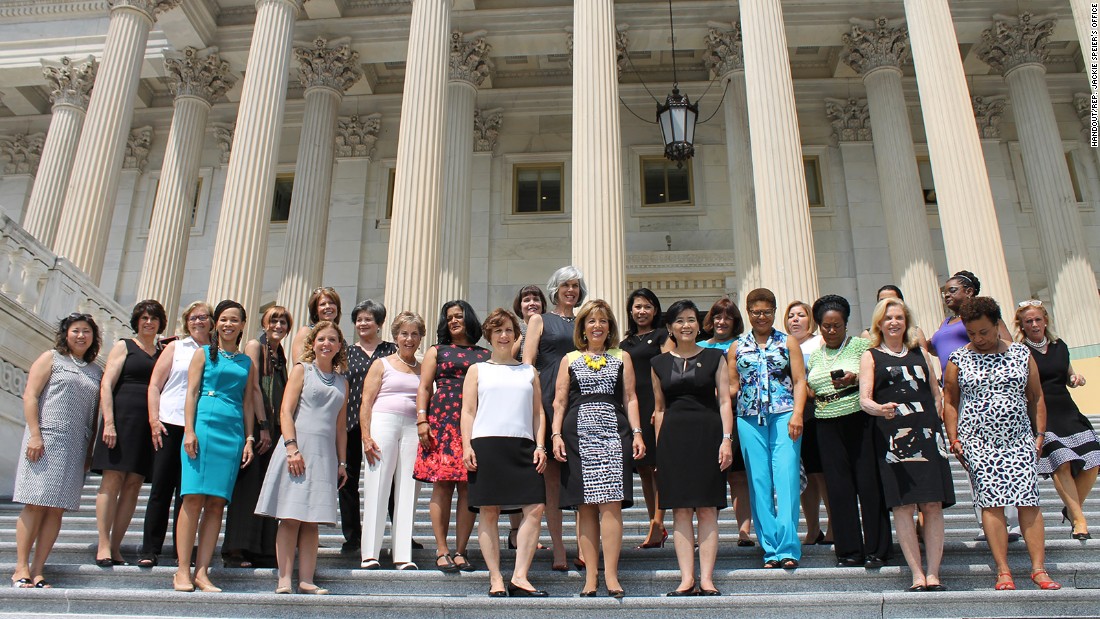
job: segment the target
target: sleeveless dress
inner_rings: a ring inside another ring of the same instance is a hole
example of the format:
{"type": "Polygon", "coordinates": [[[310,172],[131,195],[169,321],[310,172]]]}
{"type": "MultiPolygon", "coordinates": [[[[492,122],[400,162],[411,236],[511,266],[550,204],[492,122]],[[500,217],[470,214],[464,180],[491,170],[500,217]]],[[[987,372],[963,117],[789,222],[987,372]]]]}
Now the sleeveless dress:
{"type": "Polygon", "coordinates": [[[294,416],[294,427],[297,446],[305,460],[305,473],[298,476],[292,476],[287,469],[287,448],[280,440],[275,446],[256,507],[257,514],[274,518],[297,520],[303,522],[334,524],[337,520],[338,455],[336,451],[336,433],[338,417],[347,397],[347,380],[337,372],[328,377],[313,364],[303,364],[304,372],[303,388],[294,416]]]}
{"type": "Polygon", "coordinates": [[[953,317],[949,316],[943,320],[938,330],[928,339],[941,365],[941,377],[945,374],[950,357],[956,350],[969,344],[969,338],[966,332],[965,326],[961,320],[951,324],[953,317]]]}
{"type": "Polygon", "coordinates": [[[537,356],[534,365],[539,374],[543,411],[547,419],[546,428],[551,429],[554,413],[553,404],[555,396],[557,378],[562,358],[576,348],[573,340],[574,318],[564,318],[556,314],[548,312],[541,315],[543,320],[543,331],[539,340],[537,356]]]}
{"type": "Polygon", "coordinates": [[[634,462],[634,466],[655,466],[657,453],[655,429],[652,422],[654,407],[654,400],[651,367],[651,360],[661,353],[661,348],[670,336],[665,328],[658,328],[644,335],[632,335],[624,339],[619,347],[630,355],[635,375],[635,388],[638,405],[643,438],[646,446],[646,455],[640,460],[634,462]]]}
{"type": "Polygon", "coordinates": [[[205,359],[201,388],[195,415],[195,431],[198,441],[198,456],[192,459],[181,446],[182,467],[180,496],[196,494],[218,497],[230,501],[239,469],[245,441],[243,417],[243,397],[246,391],[251,359],[241,352],[227,358],[222,351],[218,352],[216,361],[210,361],[209,346],[202,346],[205,359]]]}
{"type": "Polygon", "coordinates": [[[980,354],[963,347],[956,350],[949,359],[959,368],[960,403],[957,436],[962,443],[964,459],[974,491],[976,505],[980,507],[1039,506],[1035,446],[1025,395],[1030,355],[1023,344],[1011,343],[1005,353],[980,354]]]}
{"type": "Polygon", "coordinates": [[[123,339],[128,352],[113,391],[113,410],[117,439],[114,449],[108,449],[102,438],[104,422],[101,418],[95,444],[91,470],[97,474],[107,470],[139,474],[146,478],[152,477],[153,453],[147,403],[148,388],[151,375],[161,350],[159,343],[154,354],[150,356],[133,339],[123,339]]]}
{"type": "Polygon", "coordinates": [[[420,445],[412,476],[419,481],[431,483],[443,481],[454,482],[467,482],[467,473],[463,460],[461,429],[462,389],[467,371],[474,364],[489,359],[490,351],[478,346],[441,345],[436,345],[435,389],[428,410],[429,430],[435,442],[431,450],[420,445]]]}
{"type": "Polygon", "coordinates": [[[1040,474],[1048,475],[1067,462],[1071,462],[1071,471],[1075,476],[1082,471],[1100,466],[1100,443],[1089,420],[1082,414],[1069,392],[1067,385],[1069,377],[1070,360],[1069,349],[1063,340],[1059,339],[1049,343],[1045,354],[1028,346],[1032,358],[1036,361],[1047,411],[1047,421],[1044,442],[1037,469],[1040,474]]]}
{"type": "Polygon", "coordinates": [[[889,508],[914,504],[938,502],[945,508],[956,503],[942,424],[937,412],[930,382],[932,378],[920,348],[909,349],[904,357],[899,358],[875,349],[870,349],[875,364],[874,375],[873,400],[878,403],[894,402],[899,405],[898,414],[892,419],[874,416],[875,433],[874,438],[885,505],[889,508]]]}
{"type": "Polygon", "coordinates": [[[30,435],[29,429],[25,429],[18,460],[12,502],[64,509],[68,511],[78,511],[85,475],[84,466],[88,445],[95,427],[95,418],[98,411],[99,390],[103,370],[93,362],[81,367],[68,357],[52,351],[52,364],[49,379],[39,397],[39,425],[44,451],[38,462],[30,462],[25,455],[30,435]]]}
{"type": "Polygon", "coordinates": [[[652,359],[653,371],[657,374],[665,400],[665,410],[658,442],[658,494],[661,509],[708,507],[726,508],[726,474],[718,467],[718,453],[722,440],[722,425],[716,391],[715,374],[723,355],[719,349],[705,348],[692,358],[684,359],[665,352],[652,359]]]}
{"type": "Polygon", "coordinates": [[[597,504],[621,501],[623,509],[632,506],[632,436],[623,405],[623,363],[620,350],[612,349],[594,358],[603,359],[605,365],[596,371],[586,363],[586,355],[578,351],[568,353],[569,391],[568,405],[562,428],[562,437],[565,444],[567,461],[561,464],[561,486],[560,505],[562,509],[572,509],[585,504],[597,504]]]}

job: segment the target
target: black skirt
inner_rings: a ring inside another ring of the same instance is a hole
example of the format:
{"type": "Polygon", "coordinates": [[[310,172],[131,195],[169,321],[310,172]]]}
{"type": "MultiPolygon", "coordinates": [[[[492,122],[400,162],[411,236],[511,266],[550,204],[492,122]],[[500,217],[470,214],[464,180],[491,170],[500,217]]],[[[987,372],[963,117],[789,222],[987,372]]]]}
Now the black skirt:
{"type": "Polygon", "coordinates": [[[482,437],[471,440],[471,446],[476,456],[478,470],[468,474],[468,506],[471,511],[476,512],[483,506],[500,506],[502,513],[518,513],[527,505],[545,503],[545,488],[542,474],[538,473],[533,462],[535,443],[531,439],[515,437],[482,437]]]}

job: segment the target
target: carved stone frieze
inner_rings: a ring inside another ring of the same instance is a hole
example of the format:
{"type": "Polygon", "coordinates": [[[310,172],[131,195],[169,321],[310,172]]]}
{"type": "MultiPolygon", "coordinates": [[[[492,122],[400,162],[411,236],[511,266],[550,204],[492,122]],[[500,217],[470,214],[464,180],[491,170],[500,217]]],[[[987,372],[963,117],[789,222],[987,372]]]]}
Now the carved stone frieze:
{"type": "Polygon", "coordinates": [[[373,157],[381,123],[381,113],[373,113],[366,116],[356,115],[338,118],[335,142],[335,156],[343,158],[373,157]]]}
{"type": "Polygon", "coordinates": [[[1007,101],[1005,96],[999,95],[990,97],[976,96],[972,97],[973,110],[980,138],[987,139],[998,139],[1002,136],[1000,126],[1007,101]]]}
{"type": "Polygon", "coordinates": [[[53,105],[67,105],[86,110],[91,92],[99,66],[94,57],[89,55],[82,61],[75,63],[70,57],[63,57],[58,61],[42,60],[43,74],[51,90],[50,95],[53,105]]]}
{"type": "Polygon", "coordinates": [[[4,162],[3,170],[5,174],[35,174],[39,165],[46,136],[42,132],[33,134],[19,134],[11,136],[0,136],[0,157],[4,162]]]}
{"type": "Polygon", "coordinates": [[[186,47],[180,52],[166,52],[164,61],[169,88],[174,97],[189,96],[199,97],[210,103],[222,97],[235,83],[237,79],[230,74],[230,63],[219,56],[217,48],[208,48],[201,50],[191,47],[186,47]]]}
{"type": "Polygon", "coordinates": [[[845,47],[841,52],[840,59],[861,75],[880,67],[899,67],[910,58],[908,31],[903,24],[893,25],[885,16],[872,20],[850,19],[851,27],[849,32],[843,34],[841,38],[845,47]]]}
{"type": "Polygon", "coordinates": [[[14,396],[22,398],[28,376],[28,372],[6,360],[0,360],[0,390],[14,396]]]}
{"type": "Polygon", "coordinates": [[[230,157],[235,126],[233,123],[216,123],[211,124],[212,131],[214,135],[221,153],[219,161],[223,164],[228,164],[230,157]]]}
{"type": "Polygon", "coordinates": [[[295,46],[294,52],[299,64],[299,80],[306,89],[320,87],[333,89],[342,94],[363,77],[363,71],[360,65],[358,52],[352,49],[348,37],[330,41],[319,36],[310,44],[295,46]]]}
{"type": "Polygon", "coordinates": [[[152,126],[146,126],[133,129],[127,139],[124,160],[124,168],[132,169],[136,169],[140,172],[144,172],[150,150],[154,132],[152,126]]]}
{"type": "Polygon", "coordinates": [[[744,70],[743,40],[740,21],[729,24],[725,24],[717,22],[708,22],[709,29],[705,39],[706,50],[703,55],[703,62],[714,77],[722,77],[732,72],[744,70]]]}
{"type": "Polygon", "coordinates": [[[825,105],[826,112],[833,128],[831,139],[833,143],[846,142],[872,141],[872,131],[867,101],[863,99],[839,99],[825,98],[825,105]]]}
{"type": "Polygon", "coordinates": [[[492,152],[495,148],[503,120],[503,107],[486,110],[475,110],[474,117],[474,152],[492,152]]]}
{"type": "Polygon", "coordinates": [[[1048,58],[1048,44],[1057,21],[1053,15],[1038,16],[1026,11],[1017,17],[994,15],[994,25],[983,31],[975,52],[981,60],[998,72],[1004,74],[1023,64],[1034,63],[1044,64],[1048,58]]]}
{"type": "Polygon", "coordinates": [[[146,14],[151,20],[155,20],[157,15],[172,9],[180,5],[183,0],[107,0],[112,11],[119,8],[131,8],[136,9],[146,14]]]}
{"type": "Polygon", "coordinates": [[[460,80],[468,82],[479,88],[495,67],[489,55],[493,47],[483,38],[486,31],[479,31],[465,34],[456,30],[451,33],[449,68],[449,79],[454,80],[460,80]]]}

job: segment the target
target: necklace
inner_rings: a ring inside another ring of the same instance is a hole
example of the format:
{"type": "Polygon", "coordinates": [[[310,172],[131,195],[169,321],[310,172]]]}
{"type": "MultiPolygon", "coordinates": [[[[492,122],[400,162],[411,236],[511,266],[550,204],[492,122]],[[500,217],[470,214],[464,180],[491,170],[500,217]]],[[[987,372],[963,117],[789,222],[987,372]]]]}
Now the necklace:
{"type": "Polygon", "coordinates": [[[69,356],[73,363],[79,367],[84,367],[88,365],[88,361],[78,361],[72,353],[69,353],[69,356]]]}
{"type": "Polygon", "coordinates": [[[891,350],[884,342],[877,348],[882,352],[898,358],[902,358],[908,355],[909,351],[903,346],[901,352],[896,352],[891,350]]]}
{"type": "Polygon", "coordinates": [[[239,351],[233,352],[228,352],[223,349],[219,349],[218,351],[221,356],[229,360],[233,360],[234,359],[241,354],[239,351]]]}
{"type": "Polygon", "coordinates": [[[822,355],[825,361],[831,364],[839,357],[845,348],[851,338],[847,336],[840,346],[836,349],[836,353],[830,358],[828,351],[831,349],[827,346],[824,346],[822,350],[822,355]]]}
{"type": "Polygon", "coordinates": [[[419,365],[419,361],[414,358],[414,360],[411,364],[403,359],[398,353],[398,359],[409,368],[414,369],[419,365]]]}
{"type": "Polygon", "coordinates": [[[607,365],[607,359],[605,354],[600,354],[594,357],[586,353],[584,354],[585,363],[592,371],[597,372],[607,365]]]}
{"type": "Polygon", "coordinates": [[[570,322],[574,321],[575,317],[576,316],[565,316],[562,314],[558,312],[552,312],[556,315],[557,315],[564,320],[568,322],[570,322]]]}
{"type": "Polygon", "coordinates": [[[1024,340],[1025,343],[1032,348],[1041,352],[1041,351],[1045,349],[1049,344],[1048,338],[1044,336],[1042,340],[1038,342],[1034,342],[1026,337],[1024,340]]]}
{"type": "Polygon", "coordinates": [[[315,365],[314,367],[316,368],[320,379],[325,386],[333,386],[335,382],[336,373],[332,372],[327,374],[325,372],[315,365]]]}

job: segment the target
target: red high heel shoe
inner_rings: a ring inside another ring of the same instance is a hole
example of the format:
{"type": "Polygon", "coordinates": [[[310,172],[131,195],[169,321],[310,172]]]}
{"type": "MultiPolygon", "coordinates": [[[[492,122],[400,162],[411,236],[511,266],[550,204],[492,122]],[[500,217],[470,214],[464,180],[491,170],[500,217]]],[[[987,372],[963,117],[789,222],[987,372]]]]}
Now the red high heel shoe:
{"type": "Polygon", "coordinates": [[[1009,590],[1016,590],[1016,587],[1010,572],[1005,572],[997,574],[998,581],[995,585],[994,589],[1000,591],[1009,590]],[[1008,577],[1008,580],[1001,582],[1002,577],[1008,577]]]}
{"type": "Polygon", "coordinates": [[[1031,574],[1031,580],[1042,590],[1057,590],[1061,589],[1061,585],[1051,579],[1048,573],[1045,569],[1039,569],[1037,570],[1033,570],[1031,574]],[[1036,577],[1046,575],[1048,579],[1042,583],[1038,581],[1036,577]]]}
{"type": "Polygon", "coordinates": [[[662,526],[662,533],[660,541],[648,542],[644,542],[635,548],[639,549],[662,548],[665,544],[668,538],[668,531],[662,526]]]}

